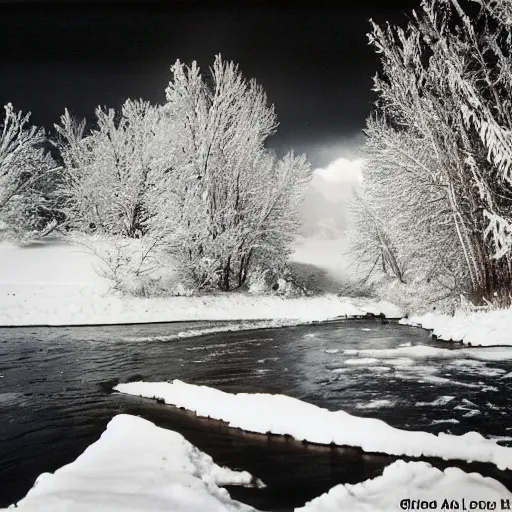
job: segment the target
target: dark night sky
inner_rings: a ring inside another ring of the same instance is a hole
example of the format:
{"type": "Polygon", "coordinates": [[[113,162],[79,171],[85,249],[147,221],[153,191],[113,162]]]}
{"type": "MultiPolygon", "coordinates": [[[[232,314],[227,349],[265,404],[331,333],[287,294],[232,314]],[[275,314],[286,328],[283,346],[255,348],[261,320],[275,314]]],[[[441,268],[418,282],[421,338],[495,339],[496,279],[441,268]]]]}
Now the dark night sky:
{"type": "Polygon", "coordinates": [[[186,0],[161,2],[87,2],[78,0],[63,2],[0,1],[0,102],[10,101],[19,109],[32,111],[34,123],[51,127],[66,107],[78,116],[89,116],[98,104],[117,107],[128,97],[140,97],[158,103],[164,102],[164,90],[170,76],[169,66],[178,58],[186,62],[197,60],[202,67],[208,66],[216,53],[239,63],[245,76],[255,78],[265,87],[270,101],[275,104],[280,122],[279,132],[270,143],[280,150],[295,148],[309,153],[315,165],[324,165],[331,157],[329,148],[353,146],[372,105],[371,78],[377,70],[378,62],[367,42],[368,20],[406,22],[405,13],[418,6],[420,0],[372,0],[338,1],[336,8],[320,1],[304,4],[297,2],[242,1],[227,3],[186,0]]]}

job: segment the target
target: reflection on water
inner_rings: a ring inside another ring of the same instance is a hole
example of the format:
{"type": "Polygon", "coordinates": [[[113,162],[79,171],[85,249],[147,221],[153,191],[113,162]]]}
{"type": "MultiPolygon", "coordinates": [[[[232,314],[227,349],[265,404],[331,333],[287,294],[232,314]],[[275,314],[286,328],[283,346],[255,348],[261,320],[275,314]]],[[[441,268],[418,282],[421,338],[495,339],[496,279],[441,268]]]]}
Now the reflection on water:
{"type": "MultiPolygon", "coordinates": [[[[191,383],[210,385],[229,392],[261,392],[286,394],[332,410],[341,409],[357,415],[377,417],[399,428],[460,434],[472,429],[509,443],[512,430],[508,418],[511,405],[512,350],[507,361],[475,360],[467,350],[454,352],[452,357],[394,357],[392,353],[380,358],[379,350],[419,344],[447,348],[442,342],[433,342],[423,330],[390,324],[382,325],[376,320],[352,320],[300,327],[211,334],[203,337],[168,341],[181,331],[210,328],[211,323],[75,328],[34,328],[0,329],[0,507],[11,503],[23,496],[41,472],[52,471],[71,461],[100,436],[109,420],[118,413],[137,414],[161,426],[180,431],[190,442],[211,455],[218,464],[249,471],[269,485],[265,490],[229,488],[233,497],[264,510],[290,510],[341,482],[353,483],[377,476],[394,459],[341,448],[306,446],[289,439],[247,434],[151,401],[109,392],[116,383],[132,380],[158,381],[178,378],[191,383]],[[370,357],[353,351],[377,348],[370,357]]],[[[487,465],[460,465],[497,478],[511,489],[512,476],[487,465]]]]}

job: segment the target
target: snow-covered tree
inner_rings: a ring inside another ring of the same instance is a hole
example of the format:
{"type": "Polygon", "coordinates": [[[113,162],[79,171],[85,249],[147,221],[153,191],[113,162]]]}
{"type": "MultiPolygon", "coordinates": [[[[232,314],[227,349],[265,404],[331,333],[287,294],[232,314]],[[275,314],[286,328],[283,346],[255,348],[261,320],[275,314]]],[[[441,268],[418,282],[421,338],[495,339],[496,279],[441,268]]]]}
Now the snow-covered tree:
{"type": "Polygon", "coordinates": [[[52,183],[59,168],[55,163],[47,150],[44,130],[30,125],[30,113],[24,114],[20,111],[16,112],[10,103],[4,107],[5,113],[4,118],[0,120],[0,214],[1,232],[5,235],[23,238],[38,233],[43,234],[45,230],[56,222],[57,211],[55,206],[52,183]]]}
{"type": "Polygon", "coordinates": [[[381,119],[375,117],[368,120],[365,164],[363,171],[364,177],[352,205],[353,226],[351,232],[352,245],[358,255],[359,260],[368,271],[377,270],[406,284],[418,281],[431,284],[430,289],[433,295],[429,300],[464,291],[463,284],[467,276],[450,209],[445,194],[445,188],[434,181],[427,170],[435,164],[429,160],[429,150],[413,134],[393,129],[381,119]]]}
{"type": "Polygon", "coordinates": [[[161,139],[161,118],[159,108],[142,101],[127,100],[118,114],[112,109],[96,108],[96,126],[89,133],[85,133],[85,122],[73,119],[67,110],[56,127],[61,139],[61,153],[65,163],[65,183],[60,191],[68,200],[68,215],[71,223],[80,228],[133,237],[139,236],[145,232],[148,210],[146,203],[147,192],[151,182],[156,179],[155,173],[163,172],[161,155],[166,143],[161,139]]]}
{"type": "Polygon", "coordinates": [[[199,287],[216,286],[226,291],[245,284],[251,265],[280,266],[290,252],[290,244],[300,225],[299,207],[311,175],[309,163],[304,155],[296,156],[292,151],[280,160],[265,148],[265,140],[275,132],[277,124],[273,107],[268,105],[264,91],[254,80],[246,81],[235,64],[223,62],[218,56],[208,76],[203,75],[196,63],[187,66],[178,61],[172,68],[173,77],[166,91],[167,102],[162,106],[153,106],[146,102],[128,100],[119,112],[97,108],[96,126],[87,133],[84,121],[75,121],[66,110],[56,127],[61,139],[61,152],[65,167],[65,183],[59,190],[65,199],[71,224],[83,231],[94,231],[122,237],[150,237],[166,250],[199,287]]]}
{"type": "Polygon", "coordinates": [[[225,62],[218,56],[206,78],[195,62],[189,67],[178,61],[172,66],[173,77],[166,92],[167,98],[163,111],[174,131],[172,158],[165,179],[155,185],[152,203],[155,218],[151,225],[152,233],[166,233],[170,251],[180,254],[180,259],[200,286],[216,285],[225,290],[245,284],[250,265],[264,257],[269,266],[286,258],[290,241],[298,228],[299,218],[298,207],[310,177],[310,166],[305,157],[290,153],[280,160],[264,149],[265,140],[274,133],[277,123],[273,107],[269,106],[263,89],[253,80],[246,81],[235,64],[225,62]]]}
{"type": "Polygon", "coordinates": [[[411,261],[416,270],[445,276],[445,271],[476,301],[492,297],[496,294],[507,300],[512,281],[510,248],[512,211],[512,140],[510,136],[512,113],[511,109],[512,73],[509,2],[494,0],[467,1],[463,6],[472,16],[467,15],[457,0],[423,0],[420,13],[414,13],[407,28],[374,26],[369,38],[381,58],[382,70],[374,81],[378,99],[374,116],[369,120],[365,188],[373,208],[386,213],[383,221],[403,259],[411,261]]]}

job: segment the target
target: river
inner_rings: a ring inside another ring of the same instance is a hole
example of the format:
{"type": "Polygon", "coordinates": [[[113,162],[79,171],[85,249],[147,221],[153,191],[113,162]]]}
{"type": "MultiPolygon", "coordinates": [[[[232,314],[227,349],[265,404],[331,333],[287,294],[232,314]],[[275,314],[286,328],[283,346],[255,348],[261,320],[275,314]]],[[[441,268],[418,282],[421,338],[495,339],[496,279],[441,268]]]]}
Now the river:
{"type": "MultiPolygon", "coordinates": [[[[458,349],[451,345],[431,339],[426,331],[373,319],[361,319],[293,327],[227,332],[176,340],[177,333],[211,327],[211,323],[188,323],[60,328],[2,328],[0,332],[0,506],[6,506],[24,496],[40,473],[54,470],[70,462],[100,436],[109,420],[118,413],[138,414],[160,426],[176,430],[221,465],[247,470],[268,484],[265,490],[228,487],[232,497],[264,510],[288,511],[323,493],[338,483],[354,483],[378,476],[395,458],[344,448],[305,446],[291,439],[246,434],[153,401],[111,392],[117,382],[139,380],[158,381],[178,378],[190,383],[208,385],[230,392],[261,392],[286,394],[331,410],[342,409],[352,414],[379,418],[398,428],[460,434],[474,429],[486,436],[512,437],[512,424],[509,419],[512,408],[512,349],[485,349],[496,362],[472,356],[478,352],[460,351],[449,357],[394,357],[392,352],[384,357],[343,354],[343,350],[388,349],[419,345],[458,349]]],[[[500,472],[491,465],[429,460],[440,468],[452,465],[494,477],[512,490],[512,472],[500,472]]]]}

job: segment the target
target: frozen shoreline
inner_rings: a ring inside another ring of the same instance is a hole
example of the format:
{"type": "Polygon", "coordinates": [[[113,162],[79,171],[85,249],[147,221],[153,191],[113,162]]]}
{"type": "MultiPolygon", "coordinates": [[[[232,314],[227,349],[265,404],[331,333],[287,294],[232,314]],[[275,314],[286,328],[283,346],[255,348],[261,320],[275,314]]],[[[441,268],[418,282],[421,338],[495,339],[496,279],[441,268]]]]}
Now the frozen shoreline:
{"type": "Polygon", "coordinates": [[[475,432],[469,432],[461,436],[445,434],[434,435],[426,432],[399,430],[380,420],[353,416],[343,411],[330,411],[288,396],[252,393],[231,394],[210,387],[193,385],[175,379],[171,382],[134,382],[116,385],[114,389],[122,393],[163,400],[167,404],[187,409],[202,417],[208,417],[226,422],[229,426],[251,432],[266,434],[290,435],[297,440],[327,445],[349,446],[361,448],[365,452],[414,457],[436,457],[448,460],[463,460],[495,464],[501,470],[512,469],[512,448],[503,447],[475,432]]]}
{"type": "Polygon", "coordinates": [[[512,308],[483,312],[475,312],[467,313],[457,312],[452,316],[436,313],[414,316],[400,320],[399,324],[419,327],[431,331],[438,339],[449,342],[459,342],[476,347],[481,346],[512,346],[512,308]]]}
{"type": "Polygon", "coordinates": [[[17,503],[16,510],[31,512],[87,512],[103,510],[110,512],[137,512],[178,510],[182,512],[195,512],[199,510],[209,510],[219,512],[252,512],[253,508],[232,499],[222,485],[264,486],[245,471],[239,472],[216,465],[211,457],[200,451],[179,434],[156,426],[152,423],[136,416],[118,415],[111,420],[99,440],[90,445],[76,460],[52,473],[42,473],[28,494],[17,503]]]}
{"type": "MultiPolygon", "coordinates": [[[[25,497],[4,511],[16,509],[25,512],[88,512],[95,510],[107,510],[111,512],[137,512],[178,510],[182,512],[195,512],[199,510],[221,512],[258,512],[252,507],[232,499],[222,485],[238,485],[262,488],[264,484],[245,471],[236,471],[216,465],[211,457],[200,451],[176,432],[160,428],[142,418],[122,414],[114,417],[98,440],[92,444],[74,461],[51,473],[42,473],[25,497]]],[[[469,506],[472,501],[484,500],[498,503],[512,498],[512,494],[499,481],[473,473],[467,473],[453,466],[441,471],[424,462],[406,462],[399,460],[384,469],[381,476],[355,484],[340,484],[294,511],[299,512],[332,512],[342,510],[353,512],[388,512],[399,509],[402,500],[438,501],[436,510],[441,510],[443,500],[463,502],[469,506]]]]}

